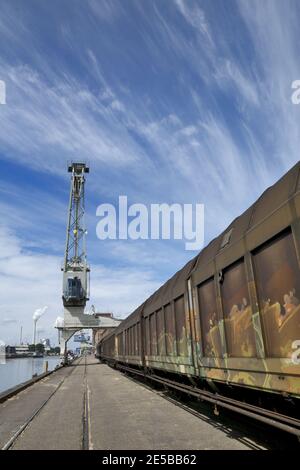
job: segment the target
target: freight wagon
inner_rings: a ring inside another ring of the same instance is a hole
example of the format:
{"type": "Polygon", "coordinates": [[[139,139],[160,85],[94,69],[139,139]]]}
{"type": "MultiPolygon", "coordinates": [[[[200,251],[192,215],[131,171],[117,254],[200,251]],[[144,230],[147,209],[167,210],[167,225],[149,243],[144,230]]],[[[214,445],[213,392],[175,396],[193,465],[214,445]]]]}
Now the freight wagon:
{"type": "Polygon", "coordinates": [[[266,190],[261,197],[223,232],[152,295],[98,345],[98,357],[113,364],[123,364],[143,370],[146,374],[151,372],[169,374],[217,389],[221,384],[267,391],[300,398],[300,165],[300,161],[274,185],[266,190]]]}

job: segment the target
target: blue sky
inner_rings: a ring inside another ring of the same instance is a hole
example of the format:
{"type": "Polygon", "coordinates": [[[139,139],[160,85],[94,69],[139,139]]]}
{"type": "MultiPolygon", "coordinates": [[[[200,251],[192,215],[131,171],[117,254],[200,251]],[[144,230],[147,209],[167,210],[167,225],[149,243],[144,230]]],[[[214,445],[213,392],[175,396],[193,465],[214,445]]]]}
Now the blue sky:
{"type": "Polygon", "coordinates": [[[88,257],[92,267],[91,302],[101,311],[111,311],[123,318],[196,253],[185,251],[183,241],[99,241],[96,237],[96,207],[102,203],[117,203],[119,195],[127,195],[130,203],[205,203],[205,244],[209,242],[299,159],[300,137],[299,129],[300,107],[291,103],[292,82],[300,78],[299,52],[297,48],[299,34],[300,6],[298,1],[215,0],[211,1],[175,0],[84,0],[34,1],[0,0],[0,80],[6,81],[6,105],[0,105],[0,339],[13,343],[21,324],[29,341],[32,335],[32,313],[38,307],[49,305],[48,311],[40,321],[41,336],[56,337],[52,327],[56,317],[62,313],[60,264],[63,256],[69,183],[66,165],[68,160],[86,160],[91,165],[87,188],[88,257]]]}

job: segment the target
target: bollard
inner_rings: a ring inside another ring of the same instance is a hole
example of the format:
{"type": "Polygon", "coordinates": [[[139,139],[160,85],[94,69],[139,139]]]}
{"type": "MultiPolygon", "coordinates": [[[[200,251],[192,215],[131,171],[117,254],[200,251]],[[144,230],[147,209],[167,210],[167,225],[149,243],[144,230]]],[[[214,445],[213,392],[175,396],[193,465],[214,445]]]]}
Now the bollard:
{"type": "Polygon", "coordinates": [[[48,371],[48,361],[45,361],[44,364],[44,373],[47,373],[48,371]]]}

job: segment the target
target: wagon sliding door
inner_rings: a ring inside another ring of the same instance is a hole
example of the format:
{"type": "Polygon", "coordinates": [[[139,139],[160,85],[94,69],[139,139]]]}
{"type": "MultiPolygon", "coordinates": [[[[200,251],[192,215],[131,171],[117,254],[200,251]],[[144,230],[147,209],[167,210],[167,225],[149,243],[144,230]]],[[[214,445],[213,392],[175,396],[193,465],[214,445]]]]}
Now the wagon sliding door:
{"type": "Polygon", "coordinates": [[[255,273],[255,278],[265,342],[265,348],[268,357],[291,358],[294,351],[295,342],[300,339],[300,273],[293,238],[291,231],[286,231],[256,250],[253,254],[255,273]]]}

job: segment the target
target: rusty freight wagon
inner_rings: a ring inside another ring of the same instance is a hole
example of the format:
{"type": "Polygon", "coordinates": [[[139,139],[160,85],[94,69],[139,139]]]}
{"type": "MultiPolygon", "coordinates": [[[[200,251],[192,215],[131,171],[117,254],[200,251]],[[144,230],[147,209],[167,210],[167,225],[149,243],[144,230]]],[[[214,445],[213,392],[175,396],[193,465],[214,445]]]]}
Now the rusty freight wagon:
{"type": "Polygon", "coordinates": [[[189,379],[203,386],[217,387],[229,385],[273,392],[300,398],[300,161],[273,186],[268,188],[252,206],[232,222],[228,228],[179,271],[139,307],[117,328],[98,345],[100,359],[116,364],[128,364],[147,373],[154,372],[189,379]]]}

